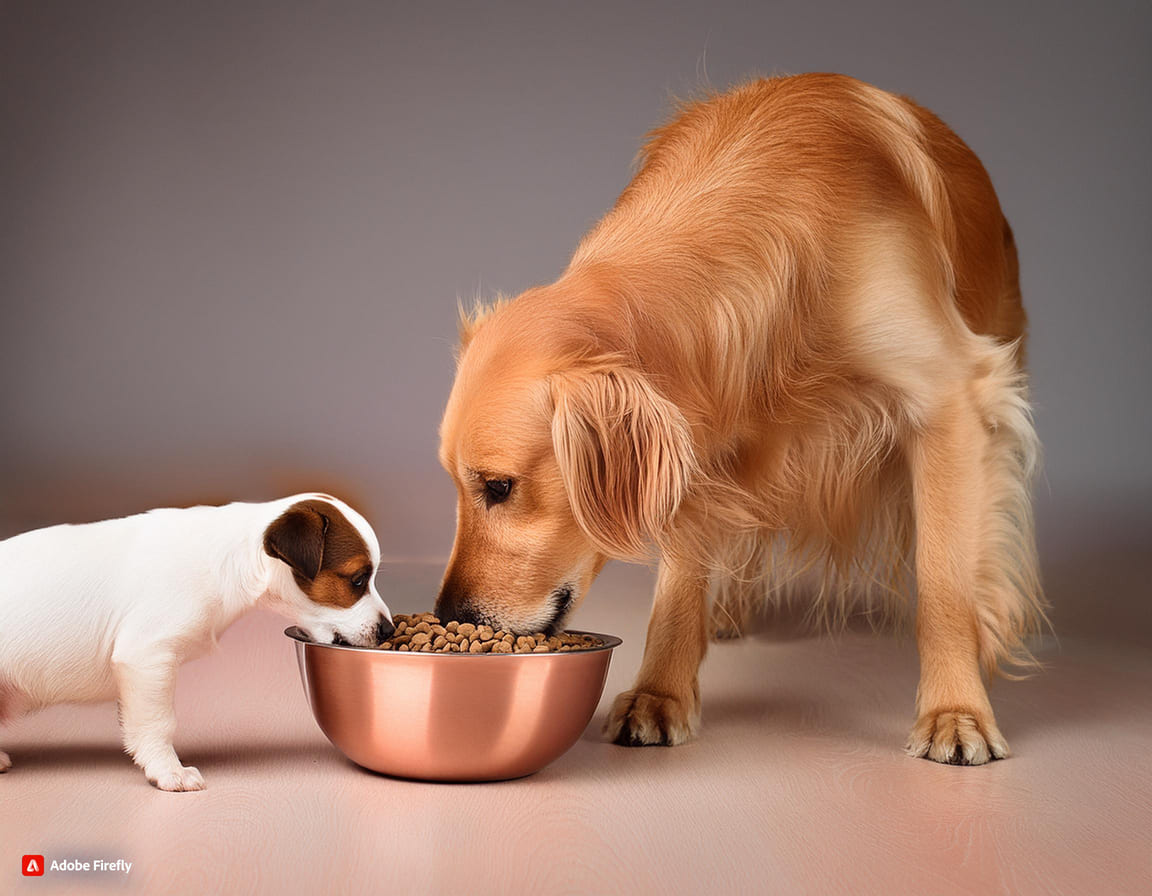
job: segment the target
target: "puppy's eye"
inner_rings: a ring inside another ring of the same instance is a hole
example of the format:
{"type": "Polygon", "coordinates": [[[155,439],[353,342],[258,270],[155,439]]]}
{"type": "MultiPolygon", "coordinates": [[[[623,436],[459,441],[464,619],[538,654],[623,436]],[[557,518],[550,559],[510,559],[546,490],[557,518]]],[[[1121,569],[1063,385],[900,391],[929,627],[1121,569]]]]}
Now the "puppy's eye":
{"type": "Polygon", "coordinates": [[[503,503],[509,496],[513,485],[513,481],[509,479],[495,479],[491,480],[486,480],[484,484],[486,501],[489,505],[503,503]]]}
{"type": "Polygon", "coordinates": [[[355,588],[362,588],[367,584],[369,577],[369,573],[362,573],[351,579],[351,585],[355,588]]]}

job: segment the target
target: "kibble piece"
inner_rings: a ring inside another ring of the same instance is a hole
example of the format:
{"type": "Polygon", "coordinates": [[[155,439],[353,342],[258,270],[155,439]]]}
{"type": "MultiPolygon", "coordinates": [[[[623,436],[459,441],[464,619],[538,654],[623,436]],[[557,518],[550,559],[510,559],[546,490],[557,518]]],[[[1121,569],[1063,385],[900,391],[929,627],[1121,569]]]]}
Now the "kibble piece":
{"type": "Polygon", "coordinates": [[[453,620],[446,623],[445,627],[447,631],[453,633],[457,632],[460,624],[457,621],[453,620]]]}
{"type": "Polygon", "coordinates": [[[469,623],[460,623],[457,629],[460,635],[467,637],[470,637],[476,630],[476,625],[469,623]]]}
{"type": "Polygon", "coordinates": [[[420,647],[430,642],[431,637],[428,633],[422,632],[417,632],[412,638],[410,642],[413,647],[420,647]]]}
{"type": "Polygon", "coordinates": [[[546,643],[535,647],[532,650],[533,653],[550,653],[551,651],[546,643]]]}
{"type": "Polygon", "coordinates": [[[449,643],[447,639],[443,634],[438,634],[435,638],[433,642],[433,649],[439,649],[443,647],[449,643]]]}
{"type": "Polygon", "coordinates": [[[398,648],[399,651],[406,652],[411,650],[408,644],[401,644],[398,648]]]}
{"type": "Polygon", "coordinates": [[[426,621],[420,621],[415,627],[415,631],[420,633],[424,633],[431,634],[431,628],[430,624],[426,621]]]}
{"type": "Polygon", "coordinates": [[[513,646],[508,641],[501,640],[494,643],[491,649],[491,653],[509,654],[513,652],[513,646]]]}
{"type": "Polygon", "coordinates": [[[435,635],[443,635],[446,633],[447,629],[443,626],[437,623],[431,623],[431,632],[435,635]]]}

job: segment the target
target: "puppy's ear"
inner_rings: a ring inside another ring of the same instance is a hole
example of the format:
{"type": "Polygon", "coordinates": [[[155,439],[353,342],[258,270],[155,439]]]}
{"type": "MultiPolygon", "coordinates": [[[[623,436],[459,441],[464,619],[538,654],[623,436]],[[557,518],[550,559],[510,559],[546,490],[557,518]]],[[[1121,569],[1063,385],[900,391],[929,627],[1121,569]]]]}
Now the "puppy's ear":
{"type": "Polygon", "coordinates": [[[308,507],[292,506],[269,526],[264,535],[263,545],[266,553],[286,563],[296,572],[309,581],[314,580],[322,566],[325,544],[325,536],[329,522],[326,516],[308,507]]]}
{"type": "Polygon", "coordinates": [[[578,524],[603,554],[624,559],[642,558],[649,552],[648,542],[658,538],[678,509],[696,463],[689,428],[678,408],[656,392],[643,375],[623,367],[555,375],[551,381],[554,410],[551,436],[563,479],[578,524]]]}

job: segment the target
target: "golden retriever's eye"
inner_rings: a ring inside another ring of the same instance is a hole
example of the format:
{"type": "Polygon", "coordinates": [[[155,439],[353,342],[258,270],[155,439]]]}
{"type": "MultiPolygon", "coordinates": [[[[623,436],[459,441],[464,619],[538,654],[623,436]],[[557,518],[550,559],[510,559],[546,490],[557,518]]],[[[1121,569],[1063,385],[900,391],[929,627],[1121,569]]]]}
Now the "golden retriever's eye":
{"type": "Polygon", "coordinates": [[[484,481],[485,497],[486,502],[489,506],[502,503],[509,497],[513,485],[513,481],[509,479],[494,479],[484,481]]]}

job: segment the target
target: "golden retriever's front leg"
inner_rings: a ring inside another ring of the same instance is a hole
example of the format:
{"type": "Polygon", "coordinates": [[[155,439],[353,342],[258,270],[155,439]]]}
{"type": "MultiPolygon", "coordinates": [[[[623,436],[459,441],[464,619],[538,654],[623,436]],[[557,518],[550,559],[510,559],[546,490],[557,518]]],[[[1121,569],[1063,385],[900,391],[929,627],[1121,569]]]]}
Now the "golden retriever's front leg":
{"type": "Polygon", "coordinates": [[[911,453],[916,524],[917,638],[921,669],[917,700],[917,718],[906,748],[908,754],[950,764],[977,765],[1009,755],[1008,745],[998,729],[980,672],[980,626],[975,599],[981,555],[990,549],[986,521],[993,496],[985,469],[988,435],[974,411],[960,401],[920,436],[911,453]]]}
{"type": "Polygon", "coordinates": [[[684,569],[662,561],[659,573],[642,666],[634,688],[617,696],[604,730],[608,738],[620,745],[677,745],[691,738],[698,727],[700,715],[698,669],[707,648],[707,573],[699,568],[684,569]]]}

